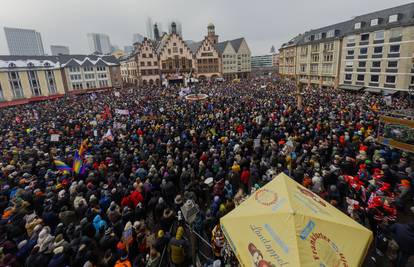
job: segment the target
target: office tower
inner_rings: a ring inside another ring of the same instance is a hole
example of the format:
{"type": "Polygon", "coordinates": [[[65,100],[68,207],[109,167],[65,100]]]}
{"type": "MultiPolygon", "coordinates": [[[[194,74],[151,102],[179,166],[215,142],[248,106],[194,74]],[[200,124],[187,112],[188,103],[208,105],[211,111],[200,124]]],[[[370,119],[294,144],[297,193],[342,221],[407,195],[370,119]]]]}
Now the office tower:
{"type": "Polygon", "coordinates": [[[99,33],[89,33],[87,34],[90,51],[91,53],[95,53],[96,52],[102,54],[107,54],[111,53],[112,46],[111,45],[109,36],[105,34],[99,33]]]}
{"type": "Polygon", "coordinates": [[[34,30],[26,29],[14,28],[4,27],[4,30],[9,50],[11,55],[44,55],[44,50],[41,35],[40,33],[34,30]]]}

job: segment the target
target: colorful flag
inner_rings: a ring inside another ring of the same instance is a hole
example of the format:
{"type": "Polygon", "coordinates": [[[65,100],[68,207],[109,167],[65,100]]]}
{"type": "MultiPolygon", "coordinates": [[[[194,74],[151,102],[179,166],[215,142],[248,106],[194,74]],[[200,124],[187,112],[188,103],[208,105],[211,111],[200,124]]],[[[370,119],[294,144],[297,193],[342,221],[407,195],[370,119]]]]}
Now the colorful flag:
{"type": "Polygon", "coordinates": [[[79,151],[76,151],[74,157],[73,163],[73,167],[72,168],[74,173],[78,174],[81,173],[83,163],[81,158],[78,152],[79,151]]]}
{"type": "Polygon", "coordinates": [[[73,168],[71,168],[63,162],[59,160],[54,160],[54,163],[56,167],[58,170],[63,172],[70,173],[72,169],[73,168]]]}
{"type": "Polygon", "coordinates": [[[79,156],[82,157],[84,156],[82,155],[86,152],[88,145],[88,139],[85,139],[81,144],[80,148],[79,149],[79,156]]]}

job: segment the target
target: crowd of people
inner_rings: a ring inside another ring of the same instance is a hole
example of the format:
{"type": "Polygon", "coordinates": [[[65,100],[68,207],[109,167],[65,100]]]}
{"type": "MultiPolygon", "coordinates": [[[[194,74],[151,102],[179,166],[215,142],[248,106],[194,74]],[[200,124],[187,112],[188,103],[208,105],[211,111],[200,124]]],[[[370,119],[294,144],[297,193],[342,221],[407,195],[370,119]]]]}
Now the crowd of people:
{"type": "MultiPolygon", "coordinates": [[[[67,97],[60,99],[7,108],[0,110],[0,144],[2,155],[0,164],[0,266],[54,267],[67,266],[190,266],[194,260],[186,223],[180,208],[190,200],[198,206],[199,211],[192,225],[193,231],[211,243],[214,259],[210,262],[211,266],[222,266],[234,262],[219,225],[219,219],[237,206],[250,193],[268,182],[278,173],[284,172],[377,234],[384,224],[393,225],[401,212],[407,211],[412,195],[413,170],[410,154],[375,143],[375,137],[379,124],[379,113],[394,108],[404,109],[410,105],[405,97],[393,97],[392,107],[386,105],[381,95],[353,93],[332,89],[305,89],[303,107],[297,109],[295,84],[284,81],[243,80],[238,83],[227,82],[199,84],[197,91],[207,94],[208,98],[202,101],[189,101],[179,95],[179,87],[163,88],[159,87],[133,88],[67,97]]],[[[412,242],[409,247],[400,249],[406,256],[412,254],[412,242]]],[[[395,226],[390,231],[396,233],[399,228],[395,226]]]]}

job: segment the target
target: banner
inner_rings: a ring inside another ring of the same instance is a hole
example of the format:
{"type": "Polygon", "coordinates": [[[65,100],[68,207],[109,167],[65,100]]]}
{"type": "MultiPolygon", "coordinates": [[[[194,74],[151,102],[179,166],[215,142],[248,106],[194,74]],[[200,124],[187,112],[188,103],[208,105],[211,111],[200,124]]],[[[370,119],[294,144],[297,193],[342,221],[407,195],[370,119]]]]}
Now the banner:
{"type": "Polygon", "coordinates": [[[384,96],[384,102],[385,102],[387,106],[392,106],[392,96],[390,95],[388,96],[384,96]]]}
{"type": "Polygon", "coordinates": [[[115,109],[115,113],[117,114],[124,115],[129,115],[129,113],[130,115],[129,110],[121,109],[115,109]]]}

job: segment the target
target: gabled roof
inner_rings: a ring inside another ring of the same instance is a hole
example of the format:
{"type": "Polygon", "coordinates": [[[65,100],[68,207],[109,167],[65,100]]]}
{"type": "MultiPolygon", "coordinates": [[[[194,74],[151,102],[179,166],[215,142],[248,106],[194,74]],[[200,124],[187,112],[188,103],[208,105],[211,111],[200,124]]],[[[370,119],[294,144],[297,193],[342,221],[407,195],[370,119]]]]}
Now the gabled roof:
{"type": "Polygon", "coordinates": [[[220,55],[222,55],[226,47],[229,42],[230,41],[222,41],[224,42],[217,43],[215,46],[216,49],[220,55]]]}
{"type": "Polygon", "coordinates": [[[232,45],[236,52],[237,53],[239,51],[240,47],[244,40],[244,38],[237,38],[239,39],[230,40],[230,42],[232,45]]]}
{"type": "Polygon", "coordinates": [[[198,51],[198,50],[201,46],[203,43],[203,41],[195,42],[189,42],[185,41],[185,42],[189,48],[191,52],[195,55],[198,51]]]}
{"type": "Polygon", "coordinates": [[[59,61],[57,56],[27,56],[7,55],[0,55],[0,68],[8,68],[10,64],[17,68],[38,67],[48,67],[46,68],[52,67],[56,68],[60,67],[59,61]]]}
{"type": "MultiPolygon", "coordinates": [[[[119,61],[114,56],[110,55],[59,55],[58,58],[63,67],[66,67],[69,63],[74,61],[81,66],[85,66],[85,62],[89,67],[89,64],[96,65],[100,60],[104,64],[108,66],[113,65],[119,65],[119,61]]],[[[75,63],[70,63],[73,64],[75,63]]]]}

